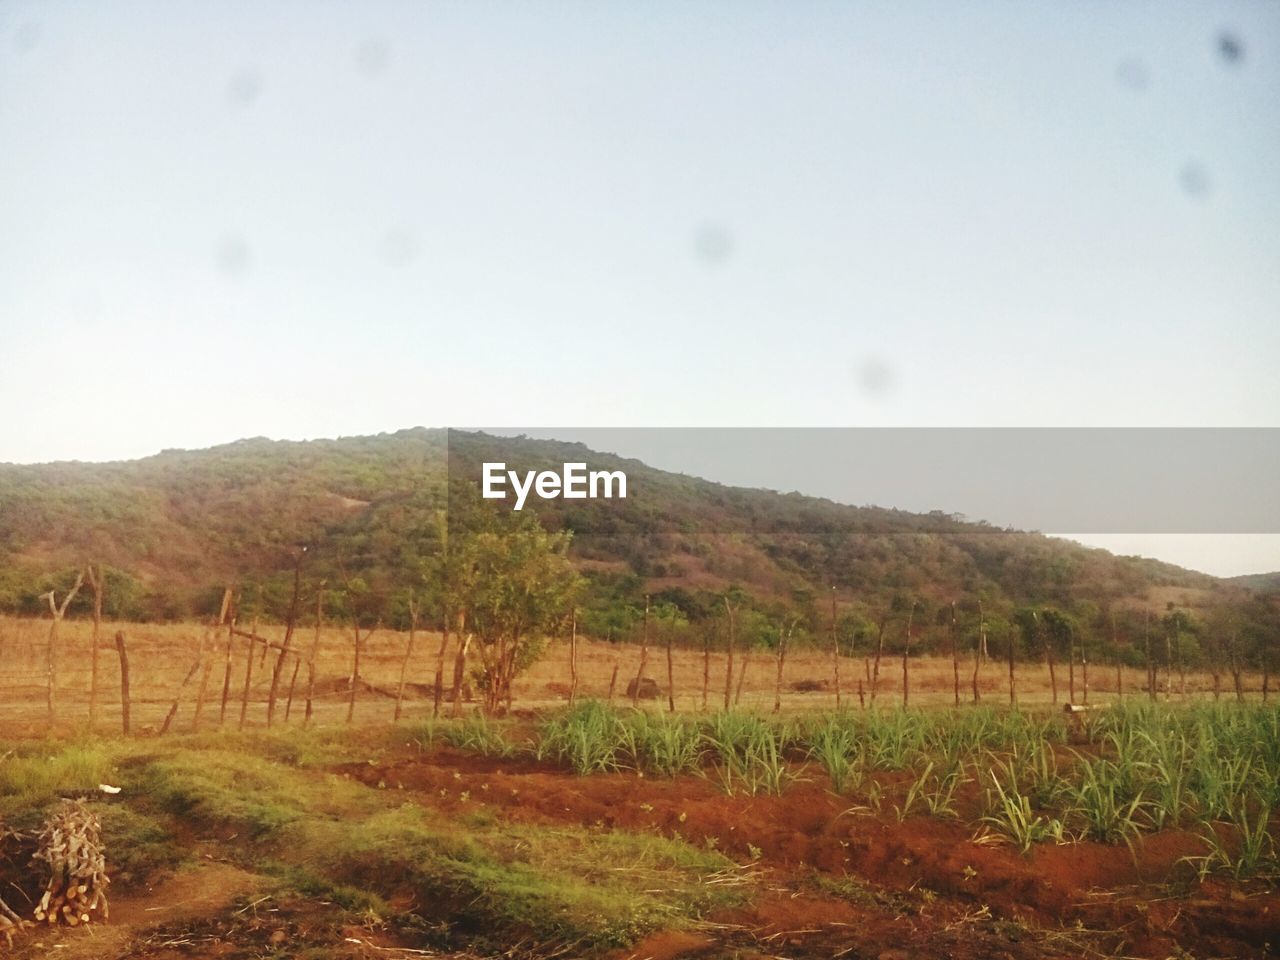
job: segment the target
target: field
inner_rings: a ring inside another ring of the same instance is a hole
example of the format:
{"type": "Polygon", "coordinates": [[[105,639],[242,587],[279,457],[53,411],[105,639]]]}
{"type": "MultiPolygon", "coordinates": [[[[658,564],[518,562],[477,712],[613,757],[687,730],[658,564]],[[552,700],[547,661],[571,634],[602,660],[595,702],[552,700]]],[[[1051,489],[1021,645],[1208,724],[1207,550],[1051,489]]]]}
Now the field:
{"type": "MultiPolygon", "coordinates": [[[[66,622],[59,641],[55,728],[48,728],[44,652],[47,622],[0,621],[0,819],[25,835],[9,841],[0,860],[0,896],[23,914],[40,881],[27,867],[31,832],[55,797],[94,794],[99,782],[120,786],[119,795],[97,798],[112,879],[110,922],[74,928],[39,926],[15,936],[12,956],[165,960],[182,957],[745,957],[1271,957],[1280,943],[1277,847],[1280,794],[1280,709],[1261,699],[1259,677],[1247,677],[1245,702],[1211,696],[1212,678],[1192,673],[1151,702],[1139,671],[1125,672],[1118,697],[1114,668],[1091,668],[1090,701],[1101,708],[1069,718],[1053,707],[1044,668],[1017,664],[1019,709],[1009,710],[1005,664],[983,665],[978,706],[962,664],[962,708],[955,710],[951,661],[911,660],[911,708],[901,707],[900,660],[884,662],[874,708],[860,659],[842,663],[843,710],[830,690],[794,691],[830,680],[830,658],[814,652],[788,658],[783,710],[773,715],[774,661],[762,654],[748,669],[739,708],[723,713],[724,658],[713,655],[709,712],[701,711],[702,653],[676,651],[677,714],[661,698],[633,709],[623,691],[638,664],[639,648],[583,642],[577,706],[566,706],[567,648],[558,644],[516,687],[514,716],[486,721],[468,704],[463,719],[431,719],[437,636],[419,634],[401,723],[391,722],[407,635],[376,631],[363,652],[354,723],[347,725],[353,638],[337,629],[321,634],[313,722],[303,727],[300,706],[264,729],[270,668],[255,670],[244,727],[238,730],[245,651],[237,651],[227,723],[219,724],[224,643],[208,644],[217,659],[200,732],[192,732],[196,680],[186,687],[169,734],[157,733],[200,647],[200,626],[104,625],[98,734],[86,731],[89,626],[66,622]],[[134,736],[119,737],[118,672],[106,638],[125,630],[132,667],[134,736]],[[612,706],[605,703],[616,664],[619,676],[612,706]]],[[[647,674],[665,682],[665,650],[652,649],[647,674]]],[[[1066,699],[1066,668],[1058,666],[1060,697],[1066,699]]]]}
{"type": "MultiPolygon", "coordinates": [[[[225,675],[226,634],[194,624],[103,623],[100,632],[100,730],[120,730],[120,670],[113,638],[118,630],[126,635],[130,664],[133,731],[145,733],[158,729],[178,694],[182,696],[172,729],[190,729],[200,676],[182,686],[205,641],[206,662],[211,666],[203,724],[217,727],[225,675]]],[[[0,616],[0,734],[28,736],[48,732],[46,655],[49,621],[0,616]]],[[[363,642],[355,723],[390,722],[409,637],[406,632],[378,629],[363,642]]],[[[88,713],[92,631],[88,621],[67,621],[61,625],[56,656],[56,729],[64,734],[83,730],[88,713]]],[[[351,630],[325,627],[316,646],[314,721],[321,725],[345,722],[349,707],[354,645],[351,630]]],[[[626,686],[639,669],[640,647],[585,640],[579,642],[579,698],[607,699],[616,667],[615,704],[627,703],[626,686]]],[[[782,703],[784,712],[836,708],[830,654],[802,648],[786,658],[782,703]]],[[[564,705],[570,690],[569,646],[561,639],[514,685],[514,705],[518,712],[564,705]]],[[[419,630],[408,665],[402,715],[407,719],[431,715],[440,633],[419,630]]],[[[1076,699],[1100,703],[1144,694],[1146,678],[1144,670],[1091,665],[1086,699],[1083,668],[1076,664],[1076,699]]],[[[910,663],[911,704],[940,706],[955,703],[955,676],[950,658],[912,656],[910,663]]],[[[733,696],[746,658],[740,707],[773,710],[777,664],[769,651],[737,651],[733,696]]],[[[703,651],[676,648],[673,654],[676,708],[682,712],[701,710],[704,667],[703,651]]],[[[1157,698],[1178,701],[1213,699],[1214,678],[1200,670],[1157,676],[1157,698]]],[[[1048,706],[1053,702],[1049,674],[1044,663],[1016,663],[1016,691],[1020,706],[1048,706]]],[[[250,681],[245,727],[264,725],[274,654],[264,659],[260,645],[250,681]]],[[[871,663],[861,658],[841,658],[841,706],[858,706],[860,685],[864,703],[872,704],[871,663]]],[[[1008,668],[995,649],[979,669],[979,696],[985,705],[1009,704],[1008,668]]],[[[902,703],[902,658],[886,654],[881,664],[875,704],[883,706],[902,703]]],[[[238,728],[245,676],[246,642],[234,640],[227,715],[238,728]]],[[[722,651],[711,652],[708,707],[723,706],[725,659],[722,651]]],[[[645,676],[658,680],[664,705],[667,685],[666,649],[657,643],[650,648],[645,676]]],[[[963,705],[973,702],[973,663],[969,654],[959,662],[959,696],[963,705]]],[[[1246,699],[1260,699],[1264,687],[1261,674],[1244,673],[1241,686],[1246,699]]],[[[306,682],[306,666],[299,671],[290,723],[298,723],[306,682]]],[[[315,638],[312,628],[300,628],[294,645],[308,656],[315,638]]],[[[1069,700],[1068,667],[1056,664],[1060,703],[1069,700]]],[[[1221,698],[1236,696],[1229,673],[1218,678],[1221,698]]],[[[451,680],[456,639],[450,642],[445,664],[445,687],[451,680]]],[[[278,642],[284,630],[265,626],[259,631],[278,642]]],[[[280,688],[282,700],[293,672],[290,666],[280,688]]]]}

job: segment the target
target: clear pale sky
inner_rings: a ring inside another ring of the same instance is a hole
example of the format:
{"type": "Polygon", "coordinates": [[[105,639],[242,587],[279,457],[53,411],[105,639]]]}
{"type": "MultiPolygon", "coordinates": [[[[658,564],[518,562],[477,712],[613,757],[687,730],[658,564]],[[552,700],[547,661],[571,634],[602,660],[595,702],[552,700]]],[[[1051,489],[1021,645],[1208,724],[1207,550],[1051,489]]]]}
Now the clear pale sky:
{"type": "MultiPolygon", "coordinates": [[[[0,3],[0,460],[117,459],[259,435],[294,438],[372,433],[416,424],[721,425],[1280,425],[1280,3],[652,3],[0,3]]],[[[1214,573],[1280,568],[1280,548],[1214,538],[1141,550],[1214,573]]]]}

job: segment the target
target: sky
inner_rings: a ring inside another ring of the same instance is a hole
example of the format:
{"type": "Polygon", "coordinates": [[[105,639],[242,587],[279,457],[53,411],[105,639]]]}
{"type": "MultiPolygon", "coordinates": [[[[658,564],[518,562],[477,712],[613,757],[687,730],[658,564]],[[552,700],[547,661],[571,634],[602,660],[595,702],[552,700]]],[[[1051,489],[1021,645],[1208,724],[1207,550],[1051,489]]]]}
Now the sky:
{"type": "MultiPolygon", "coordinates": [[[[0,451],[0,461],[120,459],[256,436],[299,438],[374,433],[412,425],[739,426],[1280,426],[1280,3],[1251,3],[288,3],[0,3],[0,451]]],[[[1213,572],[1280,569],[1280,544],[1252,554],[1222,538],[1167,558],[1213,572]]]]}

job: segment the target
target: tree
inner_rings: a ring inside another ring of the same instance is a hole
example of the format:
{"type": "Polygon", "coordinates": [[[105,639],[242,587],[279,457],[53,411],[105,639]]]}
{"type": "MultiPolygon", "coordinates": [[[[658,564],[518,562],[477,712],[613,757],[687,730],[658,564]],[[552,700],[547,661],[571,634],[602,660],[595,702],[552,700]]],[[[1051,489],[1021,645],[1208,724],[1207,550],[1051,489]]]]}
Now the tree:
{"type": "Polygon", "coordinates": [[[461,580],[461,599],[467,626],[477,641],[481,662],[480,678],[486,712],[495,713],[504,702],[510,704],[512,680],[536,661],[546,646],[547,635],[559,627],[571,610],[579,579],[567,557],[571,536],[568,532],[548,533],[531,515],[493,523],[460,546],[467,569],[461,580]]]}

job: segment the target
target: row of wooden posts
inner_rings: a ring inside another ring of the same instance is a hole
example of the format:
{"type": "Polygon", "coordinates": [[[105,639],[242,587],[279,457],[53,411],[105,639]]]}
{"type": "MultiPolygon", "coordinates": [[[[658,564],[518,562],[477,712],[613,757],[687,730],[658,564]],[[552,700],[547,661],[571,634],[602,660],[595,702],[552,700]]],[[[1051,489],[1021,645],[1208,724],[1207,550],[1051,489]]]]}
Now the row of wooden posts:
{"type": "MultiPolygon", "coordinates": [[[[735,637],[735,617],[738,607],[724,598],[728,631],[723,708],[740,705],[750,652],[745,652],[734,683],[735,637]]],[[[856,689],[859,705],[865,707],[869,698],[873,705],[877,697],[887,618],[880,619],[874,654],[864,657],[865,682],[859,678],[856,689]]],[[[1076,662],[1080,660],[1082,685],[1082,704],[1088,705],[1090,692],[1089,663],[1085,648],[1069,635],[1068,671],[1069,675],[1068,703],[1076,703],[1076,662]]],[[[789,643],[800,620],[794,619],[781,630],[774,653],[776,668],[773,713],[781,711],[785,661],[789,643]]],[[[833,587],[831,595],[831,672],[837,710],[843,707],[844,696],[840,672],[842,657],[838,640],[836,595],[833,587]]],[[[979,631],[974,653],[971,681],[972,703],[981,703],[980,674],[982,663],[990,657],[982,604],[978,601],[979,631]]],[[[639,668],[629,690],[633,705],[638,705],[646,672],[650,641],[650,597],[645,596],[639,668]]],[[[961,659],[956,639],[956,604],[952,601],[948,633],[950,658],[952,662],[954,705],[959,706],[962,700],[961,659]]],[[[907,618],[901,662],[903,706],[910,703],[909,661],[917,603],[913,603],[907,618]]],[[[1155,701],[1159,687],[1158,668],[1151,651],[1150,616],[1148,612],[1145,639],[1146,665],[1146,693],[1155,701]]],[[[673,658],[674,622],[666,637],[668,711],[676,712],[673,658]]],[[[576,613],[570,633],[570,705],[575,701],[578,684],[576,613]]],[[[1014,636],[1011,631],[1008,646],[1008,698],[1011,706],[1018,704],[1014,636]]],[[[711,652],[709,638],[704,637],[701,708],[707,710],[711,680],[711,652]]],[[[1044,644],[1053,702],[1059,703],[1056,667],[1051,644],[1044,644]]],[[[1173,637],[1166,635],[1165,700],[1172,694],[1173,637]]],[[[1237,700],[1244,700],[1242,672],[1233,651],[1230,668],[1237,700]]],[[[1117,659],[1115,666],[1115,693],[1124,697],[1123,668],[1117,659]]],[[[620,664],[615,662],[609,686],[608,702],[614,699],[620,664]]],[[[1187,699],[1185,663],[1179,660],[1180,698],[1187,699]]],[[[1213,669],[1213,698],[1220,697],[1220,671],[1213,669]]],[[[1262,690],[1264,701],[1269,695],[1269,672],[1264,670],[1262,690]]],[[[1113,644],[1116,627],[1112,614],[1113,644]]]]}
{"type": "MultiPolygon", "coordinates": [[[[316,666],[324,620],[324,584],[317,589],[314,634],[308,653],[293,644],[299,612],[300,564],[295,570],[293,595],[282,641],[276,641],[260,634],[256,617],[247,631],[236,622],[232,587],[225,588],[218,616],[205,625],[194,661],[184,676],[159,728],[161,735],[170,731],[191,683],[199,676],[191,730],[200,729],[216,659],[214,652],[217,635],[225,633],[219,725],[226,726],[233,693],[235,651],[240,640],[245,644],[245,664],[239,700],[238,728],[246,725],[256,660],[260,669],[265,669],[269,652],[276,651],[267,703],[266,726],[274,724],[279,699],[284,699],[284,723],[290,720],[301,668],[307,666],[304,723],[310,723],[314,713],[316,666]],[[287,692],[281,689],[288,671],[287,692]]],[[[48,601],[51,618],[46,644],[47,713],[50,727],[57,721],[57,673],[59,629],[67,610],[86,582],[93,592],[89,706],[89,730],[97,730],[98,715],[103,586],[102,568],[88,565],[60,601],[52,590],[40,598],[48,601]]],[[[117,631],[114,640],[120,667],[122,730],[127,736],[132,730],[131,680],[127,638],[124,631],[117,631]]],[[[362,628],[358,621],[354,624],[354,649],[345,721],[353,722],[360,684],[362,652],[377,627],[362,628]]],[[[420,611],[412,596],[409,601],[410,631],[401,662],[395,702],[395,720],[401,719],[409,665],[414,651],[420,611]]],[[[460,643],[454,670],[452,694],[453,714],[461,715],[466,663],[471,637],[466,634],[460,643]]],[[[438,654],[435,674],[433,715],[438,716],[442,707],[444,662],[450,640],[447,623],[438,654]]]]}
{"type": "MultiPolygon", "coordinates": [[[[237,625],[231,587],[225,589],[218,616],[206,625],[194,660],[178,688],[159,730],[163,734],[170,730],[189,685],[199,676],[192,729],[199,731],[215,660],[211,654],[217,634],[225,632],[219,724],[225,726],[232,692],[234,655],[238,639],[247,645],[240,697],[238,727],[245,727],[256,658],[262,670],[271,651],[276,651],[267,703],[266,725],[272,726],[286,670],[290,667],[283,721],[289,722],[301,668],[307,666],[304,722],[311,722],[314,708],[316,662],[324,619],[324,584],[317,589],[314,636],[307,655],[293,643],[299,613],[300,563],[295,569],[293,595],[282,641],[277,642],[259,634],[256,618],[248,631],[237,625]]],[[[99,648],[103,592],[102,568],[89,565],[59,603],[52,591],[45,595],[52,616],[47,643],[47,705],[50,725],[56,721],[58,629],[70,604],[86,581],[93,592],[93,615],[89,717],[90,729],[96,729],[99,685],[99,648]]],[[[739,705],[751,652],[744,653],[735,679],[736,615],[739,607],[724,598],[728,632],[723,708],[739,705]]],[[[861,677],[855,688],[860,706],[877,702],[887,618],[880,620],[874,653],[864,658],[865,685],[861,677]]],[[[415,648],[420,608],[409,598],[410,628],[401,663],[395,702],[395,719],[400,720],[410,662],[415,648]]],[[[362,629],[358,621],[354,625],[354,647],[346,719],[352,723],[359,689],[362,650],[377,627],[362,629]]],[[[451,695],[453,716],[461,715],[466,662],[472,636],[459,629],[461,637],[455,657],[451,695]]],[[[126,635],[117,630],[115,644],[120,663],[123,731],[128,734],[131,728],[130,677],[126,635]]],[[[831,673],[837,709],[845,704],[837,626],[837,600],[831,591],[831,673]]],[[[776,665],[774,712],[781,711],[785,658],[799,620],[795,618],[781,630],[774,654],[776,665]]],[[[650,646],[650,602],[645,598],[639,667],[629,693],[634,704],[642,697],[650,646]]],[[[444,666],[451,633],[446,621],[437,657],[433,689],[433,716],[439,717],[444,695],[444,666]]],[[[973,703],[980,702],[980,669],[988,654],[985,622],[979,602],[979,638],[975,644],[971,684],[973,703]]],[[[916,603],[908,613],[901,663],[903,704],[910,704],[910,659],[916,603]]],[[[956,638],[956,616],[953,602],[948,634],[956,705],[961,703],[961,660],[956,638]]],[[[579,683],[576,611],[570,619],[570,705],[576,700],[579,683]]],[[[667,707],[675,711],[675,683],[673,659],[674,622],[666,633],[667,707]]],[[[711,652],[709,638],[704,638],[701,707],[707,710],[711,680],[711,652]]],[[[1011,706],[1018,702],[1013,635],[1008,644],[1008,695],[1011,706]]],[[[1147,693],[1155,700],[1159,681],[1147,630],[1147,693]]],[[[1076,702],[1077,643],[1072,635],[1069,653],[1069,702],[1076,702]]],[[[1058,701],[1056,666],[1050,644],[1044,645],[1054,703],[1058,701]]],[[[1080,652],[1083,704],[1089,700],[1089,662],[1082,647],[1080,652]]],[[[1165,693],[1167,700],[1172,690],[1172,641],[1168,638],[1165,693]]],[[[1237,699],[1244,699],[1239,664],[1233,659],[1231,667],[1237,699]]],[[[620,665],[615,662],[607,699],[613,701],[620,665]]],[[[1116,694],[1123,696],[1123,675],[1116,663],[1116,694]]],[[[1186,696],[1185,668],[1181,668],[1182,698],[1186,696]]],[[[1263,696],[1269,694],[1269,676],[1264,673],[1263,696]]],[[[1219,676],[1214,670],[1214,695],[1219,695],[1219,676]]]]}

